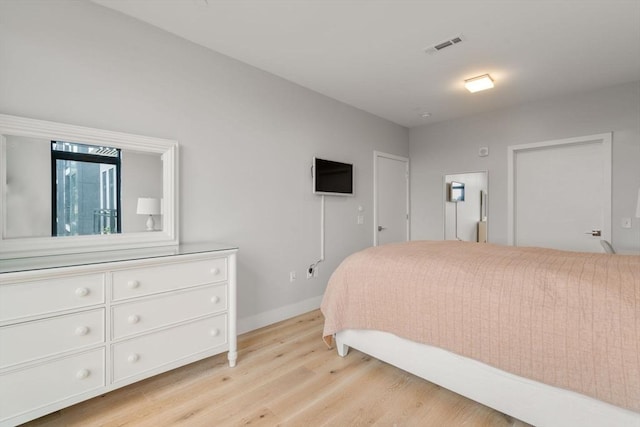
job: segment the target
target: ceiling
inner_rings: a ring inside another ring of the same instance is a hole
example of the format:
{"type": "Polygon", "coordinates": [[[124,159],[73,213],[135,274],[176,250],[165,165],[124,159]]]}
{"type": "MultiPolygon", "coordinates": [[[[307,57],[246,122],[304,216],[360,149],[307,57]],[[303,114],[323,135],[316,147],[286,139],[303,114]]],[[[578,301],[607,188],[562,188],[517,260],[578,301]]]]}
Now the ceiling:
{"type": "Polygon", "coordinates": [[[539,99],[622,83],[640,80],[640,0],[493,0],[452,0],[446,1],[412,0],[91,0],[99,4],[131,16],[201,45],[403,126],[412,127],[530,102],[539,99]],[[486,72],[492,76],[497,86],[492,90],[470,94],[463,88],[463,80],[486,72]],[[424,50],[461,34],[463,41],[432,55],[424,50]],[[425,111],[432,115],[423,119],[425,111]]]}

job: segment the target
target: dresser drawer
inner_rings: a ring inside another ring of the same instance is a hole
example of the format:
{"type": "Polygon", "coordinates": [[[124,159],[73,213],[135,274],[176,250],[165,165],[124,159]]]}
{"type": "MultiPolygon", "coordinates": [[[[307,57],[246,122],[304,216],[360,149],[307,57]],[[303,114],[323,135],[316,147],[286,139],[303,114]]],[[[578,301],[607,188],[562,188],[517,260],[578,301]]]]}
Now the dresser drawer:
{"type": "Polygon", "coordinates": [[[227,344],[227,317],[225,313],[217,316],[198,320],[193,322],[143,336],[113,345],[113,370],[115,382],[162,367],[164,365],[174,364],[180,360],[204,351],[227,344]]]}
{"type": "Polygon", "coordinates": [[[165,294],[158,295],[144,300],[138,300],[134,302],[122,304],[112,307],[113,339],[119,339],[131,335],[157,328],[223,311],[227,309],[226,284],[218,284],[165,294]]]}
{"type": "Polygon", "coordinates": [[[90,275],[84,275],[4,285],[0,286],[0,321],[8,321],[33,316],[52,313],[63,310],[79,308],[92,305],[104,303],[105,299],[104,286],[105,275],[101,274],[94,274],[90,275]]]}
{"type": "Polygon", "coordinates": [[[6,373],[0,375],[0,421],[30,411],[36,410],[43,407],[101,387],[105,386],[105,354],[104,347],[96,350],[57,360],[29,368],[6,373]]]}
{"type": "Polygon", "coordinates": [[[42,320],[21,323],[0,328],[0,368],[2,368],[67,351],[101,343],[105,341],[104,308],[95,310],[55,317],[42,320]]]}
{"type": "Polygon", "coordinates": [[[166,264],[156,266],[117,271],[113,273],[113,299],[118,300],[162,292],[170,290],[224,281],[227,279],[227,258],[216,258],[205,260],[166,264]]]}

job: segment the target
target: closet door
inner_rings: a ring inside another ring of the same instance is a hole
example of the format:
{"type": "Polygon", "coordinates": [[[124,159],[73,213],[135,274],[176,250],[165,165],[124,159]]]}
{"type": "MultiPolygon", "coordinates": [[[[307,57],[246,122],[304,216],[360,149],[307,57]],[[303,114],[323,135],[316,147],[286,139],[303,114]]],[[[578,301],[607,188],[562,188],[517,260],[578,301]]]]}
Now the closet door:
{"type": "Polygon", "coordinates": [[[611,241],[611,134],[603,134],[509,147],[509,243],[518,246],[535,246],[589,252],[602,252],[601,239],[611,241]]]}

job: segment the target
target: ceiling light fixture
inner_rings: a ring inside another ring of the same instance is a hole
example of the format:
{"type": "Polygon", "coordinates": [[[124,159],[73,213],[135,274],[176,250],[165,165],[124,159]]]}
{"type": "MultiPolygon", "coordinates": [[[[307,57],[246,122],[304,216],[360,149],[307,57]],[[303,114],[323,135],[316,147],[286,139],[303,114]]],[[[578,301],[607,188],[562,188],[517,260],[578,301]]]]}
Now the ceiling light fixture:
{"type": "Polygon", "coordinates": [[[431,113],[427,112],[424,112],[419,115],[423,118],[427,118],[431,117],[431,113]]]}
{"type": "Polygon", "coordinates": [[[465,87],[469,92],[473,93],[493,88],[494,84],[493,79],[487,74],[479,76],[475,77],[465,80],[465,87]]]}

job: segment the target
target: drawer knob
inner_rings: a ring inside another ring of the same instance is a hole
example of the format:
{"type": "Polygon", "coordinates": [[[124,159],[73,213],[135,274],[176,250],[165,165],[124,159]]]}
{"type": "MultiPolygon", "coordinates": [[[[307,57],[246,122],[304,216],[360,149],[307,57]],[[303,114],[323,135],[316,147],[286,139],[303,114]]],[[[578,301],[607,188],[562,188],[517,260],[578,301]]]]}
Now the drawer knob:
{"type": "Polygon", "coordinates": [[[215,304],[218,304],[216,303],[220,302],[220,297],[218,296],[214,296],[211,298],[211,302],[215,304]]]}
{"type": "Polygon", "coordinates": [[[211,274],[216,275],[220,274],[220,269],[216,267],[215,267],[210,270],[211,272],[211,274]]]}
{"type": "Polygon", "coordinates": [[[135,353],[128,356],[127,360],[129,363],[133,363],[137,362],[140,358],[140,355],[135,353]]]}
{"type": "Polygon", "coordinates": [[[75,290],[75,292],[76,296],[81,297],[87,296],[89,293],[89,289],[85,287],[80,287],[75,290]]]}
{"type": "Polygon", "coordinates": [[[78,379],[85,379],[90,376],[90,371],[87,369],[82,369],[78,371],[77,370],[76,377],[78,379]]]}
{"type": "Polygon", "coordinates": [[[129,324],[135,324],[139,322],[141,317],[135,314],[131,314],[133,315],[128,316],[127,320],[129,324]]]}
{"type": "Polygon", "coordinates": [[[219,334],[220,336],[220,330],[216,328],[210,331],[210,335],[214,337],[218,336],[219,334]]]}
{"type": "Polygon", "coordinates": [[[79,326],[81,327],[77,327],[75,331],[75,335],[79,336],[83,336],[88,334],[90,329],[86,326],[79,326]]]}
{"type": "Polygon", "coordinates": [[[128,288],[133,289],[135,289],[139,287],[140,286],[140,282],[136,280],[129,280],[127,283],[128,288]]]}

